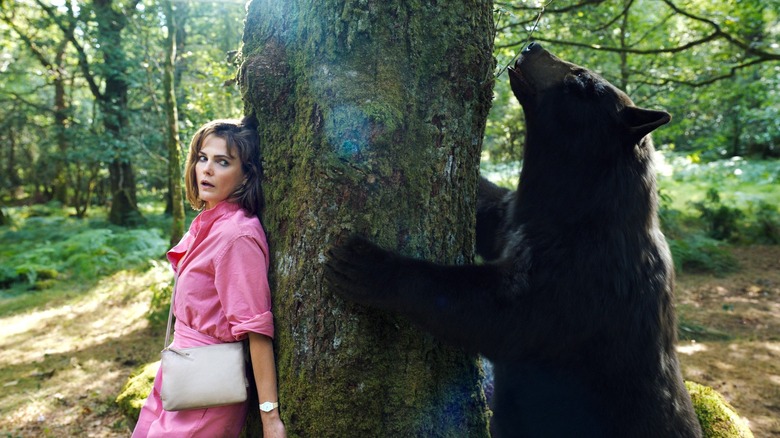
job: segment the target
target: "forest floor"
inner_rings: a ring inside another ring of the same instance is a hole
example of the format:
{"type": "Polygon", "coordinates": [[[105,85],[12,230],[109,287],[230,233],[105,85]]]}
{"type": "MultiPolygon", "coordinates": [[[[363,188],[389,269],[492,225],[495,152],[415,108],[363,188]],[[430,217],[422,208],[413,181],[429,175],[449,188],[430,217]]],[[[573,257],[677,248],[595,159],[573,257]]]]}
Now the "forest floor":
{"type": "Polygon", "coordinates": [[[681,324],[681,340],[678,345],[678,351],[685,379],[713,387],[723,395],[743,418],[747,419],[755,437],[780,437],[780,246],[760,246],[735,247],[731,251],[740,266],[740,271],[722,276],[690,274],[678,276],[676,289],[677,311],[681,324]]]}
{"type": "MultiPolygon", "coordinates": [[[[129,437],[129,428],[113,402],[132,369],[157,358],[163,342],[163,329],[150,329],[146,318],[153,286],[169,281],[171,275],[162,264],[141,273],[123,271],[76,291],[69,292],[36,309],[0,316],[0,436],[12,437],[129,437]]],[[[685,378],[716,388],[748,422],[756,437],[780,437],[780,246],[733,247],[732,251],[742,270],[722,276],[687,274],[678,276],[677,307],[681,323],[680,357],[685,378]]]]}

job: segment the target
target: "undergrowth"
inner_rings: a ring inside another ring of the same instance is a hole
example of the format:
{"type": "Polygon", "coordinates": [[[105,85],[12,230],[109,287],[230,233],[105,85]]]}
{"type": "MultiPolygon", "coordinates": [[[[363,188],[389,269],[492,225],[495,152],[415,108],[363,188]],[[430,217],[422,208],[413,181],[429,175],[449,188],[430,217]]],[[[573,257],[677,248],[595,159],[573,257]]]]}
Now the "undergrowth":
{"type": "Polygon", "coordinates": [[[50,289],[59,281],[94,281],[101,277],[123,269],[146,267],[149,260],[161,257],[169,245],[159,228],[134,229],[112,226],[102,219],[80,219],[69,217],[57,206],[35,206],[11,209],[12,225],[0,227],[0,238],[4,244],[0,248],[0,297],[6,298],[20,295],[29,291],[50,289]]]}

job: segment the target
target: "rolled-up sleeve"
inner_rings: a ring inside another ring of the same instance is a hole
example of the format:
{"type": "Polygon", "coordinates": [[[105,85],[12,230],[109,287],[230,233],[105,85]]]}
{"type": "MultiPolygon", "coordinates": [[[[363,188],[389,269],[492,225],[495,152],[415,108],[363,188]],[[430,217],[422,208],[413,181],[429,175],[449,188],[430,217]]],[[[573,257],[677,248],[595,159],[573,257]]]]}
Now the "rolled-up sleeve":
{"type": "Polygon", "coordinates": [[[235,238],[214,261],[215,275],[215,286],[232,335],[237,340],[241,340],[250,332],[262,334],[273,338],[274,334],[273,316],[271,310],[271,296],[267,277],[268,269],[267,259],[268,250],[266,245],[252,236],[242,235],[235,238]]]}

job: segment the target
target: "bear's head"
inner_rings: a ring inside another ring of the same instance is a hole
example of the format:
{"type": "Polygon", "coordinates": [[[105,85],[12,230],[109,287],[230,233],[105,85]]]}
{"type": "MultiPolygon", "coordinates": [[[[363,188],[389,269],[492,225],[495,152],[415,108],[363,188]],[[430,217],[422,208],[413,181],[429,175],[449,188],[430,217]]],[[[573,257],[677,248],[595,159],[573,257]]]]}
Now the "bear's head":
{"type": "Polygon", "coordinates": [[[524,110],[526,125],[526,138],[519,191],[526,209],[536,209],[535,217],[544,217],[565,226],[578,223],[619,223],[635,219],[644,221],[653,216],[656,207],[655,178],[652,163],[653,148],[649,133],[672,119],[667,112],[638,108],[626,94],[592,71],[557,58],[536,42],[526,48],[509,73],[511,88],[524,110]]]}
{"type": "Polygon", "coordinates": [[[558,142],[571,138],[577,139],[593,135],[601,141],[592,141],[585,143],[591,145],[603,143],[606,137],[622,134],[620,144],[633,146],[641,142],[650,132],[671,120],[671,116],[666,112],[638,108],[626,94],[595,73],[583,67],[561,60],[546,50],[538,43],[531,43],[523,52],[513,68],[509,70],[511,88],[524,109],[529,134],[535,135],[534,130],[552,128],[556,133],[558,142]]]}

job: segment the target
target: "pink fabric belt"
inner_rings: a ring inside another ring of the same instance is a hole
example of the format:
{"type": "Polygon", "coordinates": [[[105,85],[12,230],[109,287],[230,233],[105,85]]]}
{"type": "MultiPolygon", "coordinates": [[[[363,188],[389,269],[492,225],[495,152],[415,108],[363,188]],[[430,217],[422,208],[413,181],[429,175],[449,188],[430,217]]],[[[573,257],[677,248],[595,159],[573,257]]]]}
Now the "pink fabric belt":
{"type": "Polygon", "coordinates": [[[218,339],[199,332],[196,330],[187,326],[178,320],[174,324],[174,338],[172,343],[174,347],[181,348],[187,348],[197,346],[210,345],[224,343],[224,342],[218,339]]]}

